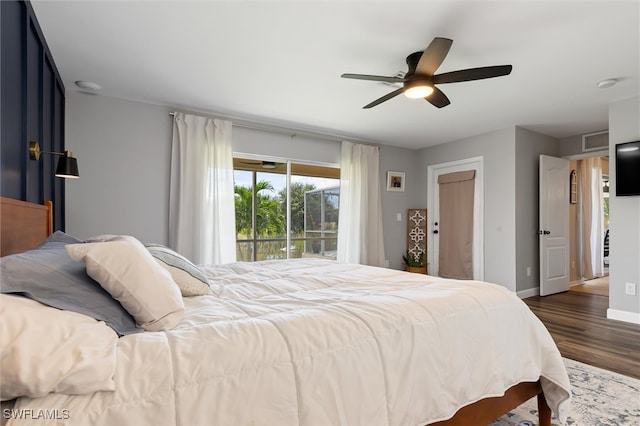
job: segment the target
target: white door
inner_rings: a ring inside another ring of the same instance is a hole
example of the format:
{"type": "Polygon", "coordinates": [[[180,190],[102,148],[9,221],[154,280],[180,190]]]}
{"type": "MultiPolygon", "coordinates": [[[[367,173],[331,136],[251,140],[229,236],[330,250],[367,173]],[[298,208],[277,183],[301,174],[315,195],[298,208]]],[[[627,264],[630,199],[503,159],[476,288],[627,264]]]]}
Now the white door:
{"type": "Polygon", "coordinates": [[[439,256],[439,192],[438,175],[469,170],[475,170],[474,207],[473,232],[473,280],[484,280],[483,225],[484,227],[483,213],[484,209],[483,204],[484,199],[483,188],[483,157],[476,157],[467,159],[428,166],[427,175],[428,198],[427,202],[428,214],[427,245],[428,275],[438,276],[439,256]]]}
{"type": "Polygon", "coordinates": [[[569,173],[569,161],[565,159],[541,155],[539,167],[539,233],[540,265],[540,295],[543,296],[568,291],[570,279],[569,272],[569,173]]]}

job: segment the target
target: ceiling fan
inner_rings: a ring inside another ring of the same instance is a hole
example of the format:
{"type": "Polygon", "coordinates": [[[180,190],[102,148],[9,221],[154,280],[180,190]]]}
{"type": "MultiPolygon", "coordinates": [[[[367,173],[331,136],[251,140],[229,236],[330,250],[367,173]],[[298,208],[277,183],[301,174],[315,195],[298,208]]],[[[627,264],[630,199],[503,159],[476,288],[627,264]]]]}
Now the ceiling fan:
{"type": "Polygon", "coordinates": [[[439,108],[449,105],[450,101],[444,93],[434,85],[439,84],[452,83],[492,78],[510,74],[513,65],[503,65],[472,68],[438,74],[434,74],[446,57],[453,42],[451,39],[436,37],[423,52],[416,52],[409,55],[406,59],[408,71],[404,77],[367,75],[361,74],[342,74],[341,78],[378,81],[392,83],[403,83],[403,87],[377,99],[362,108],[366,109],[371,108],[402,93],[409,98],[422,98],[439,108]]]}

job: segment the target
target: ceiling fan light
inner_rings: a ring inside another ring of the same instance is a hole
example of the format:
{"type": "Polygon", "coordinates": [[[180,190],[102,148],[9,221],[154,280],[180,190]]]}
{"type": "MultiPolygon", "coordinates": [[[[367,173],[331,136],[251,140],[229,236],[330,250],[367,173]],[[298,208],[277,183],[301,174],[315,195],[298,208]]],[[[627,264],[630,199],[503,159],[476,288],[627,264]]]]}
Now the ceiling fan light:
{"type": "Polygon", "coordinates": [[[432,94],[434,90],[432,85],[425,82],[417,81],[412,82],[406,82],[404,89],[404,95],[409,98],[415,99],[420,98],[424,98],[432,94]]]}

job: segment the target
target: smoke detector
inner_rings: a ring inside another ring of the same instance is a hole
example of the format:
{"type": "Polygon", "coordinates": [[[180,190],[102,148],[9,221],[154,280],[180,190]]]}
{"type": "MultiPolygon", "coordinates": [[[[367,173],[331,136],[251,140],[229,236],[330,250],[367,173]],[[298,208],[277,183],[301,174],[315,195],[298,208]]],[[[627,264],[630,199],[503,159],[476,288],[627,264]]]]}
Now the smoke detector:
{"type": "Polygon", "coordinates": [[[598,82],[597,85],[598,88],[608,88],[613,86],[617,83],[617,79],[605,79],[598,82]]]}
{"type": "Polygon", "coordinates": [[[90,92],[97,92],[101,90],[101,86],[98,84],[93,82],[87,81],[77,81],[76,80],[75,85],[81,89],[90,92]]]}

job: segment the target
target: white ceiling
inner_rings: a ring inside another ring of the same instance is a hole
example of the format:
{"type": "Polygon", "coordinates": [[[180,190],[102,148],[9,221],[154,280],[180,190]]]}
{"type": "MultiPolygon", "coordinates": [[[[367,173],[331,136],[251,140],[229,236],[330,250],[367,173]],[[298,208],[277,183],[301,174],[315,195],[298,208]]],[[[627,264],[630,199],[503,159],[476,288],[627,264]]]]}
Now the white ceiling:
{"type": "Polygon", "coordinates": [[[100,84],[104,95],[277,125],[410,148],[421,148],[515,125],[559,138],[608,129],[608,103],[640,94],[640,1],[466,1],[218,1],[31,1],[67,90],[79,90],[73,83],[82,79],[100,84]],[[482,66],[513,64],[511,76],[439,86],[452,102],[441,110],[424,101],[399,96],[367,111],[361,107],[395,88],[377,82],[341,79],[342,72],[387,75],[406,70],[405,58],[410,53],[423,50],[435,36],[451,38],[454,44],[437,73],[482,66]],[[618,85],[607,89],[597,88],[597,81],[609,78],[619,79],[618,85]]]}

